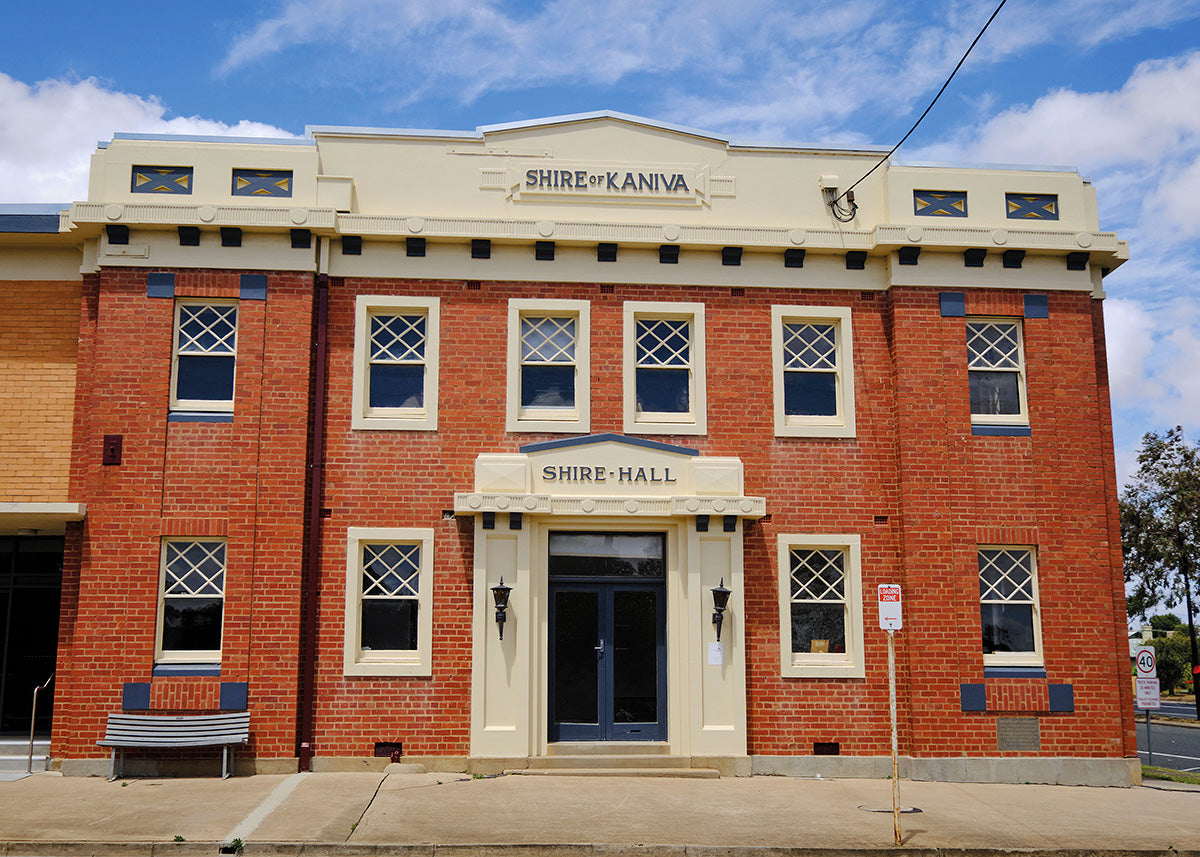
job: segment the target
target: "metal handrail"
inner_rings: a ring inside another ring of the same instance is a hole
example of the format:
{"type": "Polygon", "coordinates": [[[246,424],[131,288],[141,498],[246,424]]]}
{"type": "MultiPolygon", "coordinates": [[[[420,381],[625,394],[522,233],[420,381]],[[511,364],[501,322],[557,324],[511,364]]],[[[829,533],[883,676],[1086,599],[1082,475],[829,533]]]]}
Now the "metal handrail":
{"type": "Polygon", "coordinates": [[[32,774],[35,730],[36,726],[36,716],[38,695],[40,691],[47,689],[54,679],[56,673],[52,673],[45,683],[34,688],[33,693],[28,759],[27,770],[27,774],[32,774]]]}

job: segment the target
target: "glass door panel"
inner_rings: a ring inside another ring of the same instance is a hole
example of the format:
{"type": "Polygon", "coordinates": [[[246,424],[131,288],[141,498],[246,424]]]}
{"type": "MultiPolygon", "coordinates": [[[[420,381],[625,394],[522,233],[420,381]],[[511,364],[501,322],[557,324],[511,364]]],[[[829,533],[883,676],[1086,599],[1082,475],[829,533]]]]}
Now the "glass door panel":
{"type": "Polygon", "coordinates": [[[552,674],[550,700],[552,727],[551,740],[598,740],[600,736],[600,675],[601,605],[599,588],[553,588],[551,596],[551,668],[552,674]]]}

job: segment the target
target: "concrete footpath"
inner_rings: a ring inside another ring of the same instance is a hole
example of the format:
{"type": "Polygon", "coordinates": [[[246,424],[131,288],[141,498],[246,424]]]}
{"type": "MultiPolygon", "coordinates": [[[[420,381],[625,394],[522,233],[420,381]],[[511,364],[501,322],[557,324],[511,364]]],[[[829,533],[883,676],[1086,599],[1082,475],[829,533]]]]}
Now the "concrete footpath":
{"type": "Polygon", "coordinates": [[[174,855],[179,857],[232,851],[236,839],[247,855],[491,854],[538,857],[565,854],[732,857],[871,852],[916,855],[981,855],[1004,852],[1200,856],[1200,787],[1155,783],[1131,789],[1028,785],[901,782],[902,804],[921,810],[902,815],[903,847],[894,847],[889,780],[827,780],[762,777],[707,780],[621,777],[513,776],[480,779],[458,774],[327,773],[216,778],[103,780],[43,773],[0,785],[0,855],[102,855],[174,855]]]}

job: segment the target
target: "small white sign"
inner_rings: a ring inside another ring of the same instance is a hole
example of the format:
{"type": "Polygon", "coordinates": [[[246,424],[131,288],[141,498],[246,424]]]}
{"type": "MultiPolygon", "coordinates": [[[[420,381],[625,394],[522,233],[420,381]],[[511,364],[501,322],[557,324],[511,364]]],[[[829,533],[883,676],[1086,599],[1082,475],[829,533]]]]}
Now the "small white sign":
{"type": "Polygon", "coordinates": [[[902,630],[902,611],[901,586],[893,584],[881,584],[878,588],[879,612],[879,620],[880,628],[884,630],[902,630]]]}
{"type": "Polygon", "coordinates": [[[1159,678],[1135,678],[1136,696],[1136,707],[1143,710],[1158,710],[1161,706],[1160,683],[1159,678]]]}
{"type": "Polygon", "coordinates": [[[1142,646],[1135,649],[1135,660],[1137,675],[1140,678],[1151,678],[1156,677],[1156,659],[1155,648],[1148,646],[1142,646]]]}
{"type": "Polygon", "coordinates": [[[708,665],[713,665],[718,666],[723,665],[723,647],[721,641],[708,642],[708,665]]]}

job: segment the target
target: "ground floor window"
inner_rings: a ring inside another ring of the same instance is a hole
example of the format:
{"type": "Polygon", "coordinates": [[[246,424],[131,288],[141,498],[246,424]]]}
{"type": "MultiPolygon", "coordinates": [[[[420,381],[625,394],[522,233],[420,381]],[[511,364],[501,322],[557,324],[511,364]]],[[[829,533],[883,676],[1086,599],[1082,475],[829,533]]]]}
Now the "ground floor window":
{"type": "Polygon", "coordinates": [[[431,671],[431,606],[433,535],[432,529],[350,528],[348,532],[347,559],[344,674],[349,675],[429,675],[431,671]]]}
{"type": "Polygon", "coordinates": [[[856,535],[780,534],[778,542],[781,668],[783,675],[798,677],[860,677],[864,676],[860,538],[856,535]]]}
{"type": "Polygon", "coordinates": [[[158,660],[168,662],[219,662],[221,658],[227,543],[221,539],[172,539],[163,540],[161,555],[161,586],[158,660]]]}

